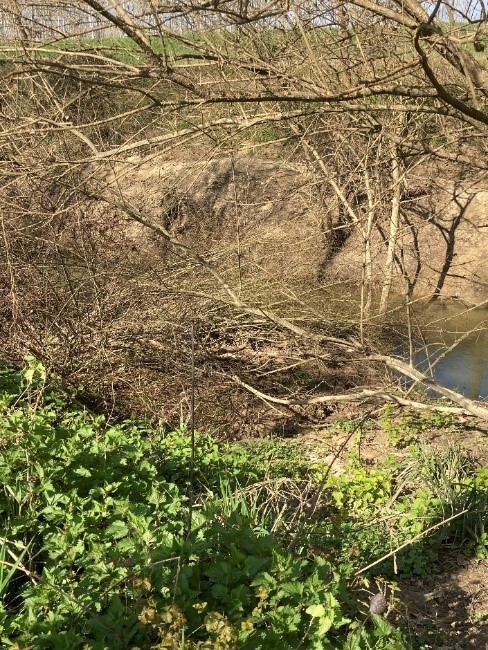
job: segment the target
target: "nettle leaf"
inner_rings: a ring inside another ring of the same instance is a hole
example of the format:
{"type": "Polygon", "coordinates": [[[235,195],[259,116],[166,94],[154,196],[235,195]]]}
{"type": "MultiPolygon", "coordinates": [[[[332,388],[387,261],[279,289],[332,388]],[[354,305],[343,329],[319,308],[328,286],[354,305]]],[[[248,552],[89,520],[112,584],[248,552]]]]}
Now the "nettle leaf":
{"type": "Polygon", "coordinates": [[[361,634],[355,630],[349,634],[347,638],[344,646],[344,650],[359,650],[361,646],[361,634]]]}
{"type": "Polygon", "coordinates": [[[256,587],[263,587],[270,591],[275,589],[277,582],[276,578],[268,572],[261,572],[251,584],[256,587]]]}
{"type": "Polygon", "coordinates": [[[303,593],[303,587],[304,589],[303,583],[297,582],[288,582],[280,586],[279,594],[282,594],[292,596],[296,596],[300,597],[303,593]]]}
{"type": "Polygon", "coordinates": [[[120,539],[128,535],[129,530],[126,524],[121,520],[116,520],[106,529],[106,533],[116,539],[120,539]]]}
{"type": "Polygon", "coordinates": [[[76,469],[75,468],[74,473],[80,476],[87,477],[91,477],[92,475],[92,473],[87,468],[83,467],[80,467],[76,469]]]}
{"type": "Polygon", "coordinates": [[[249,556],[246,560],[246,569],[247,575],[252,576],[257,575],[262,568],[268,564],[269,560],[268,558],[265,558],[253,556],[249,556]]]}
{"type": "Polygon", "coordinates": [[[215,599],[219,600],[226,597],[228,594],[228,590],[226,586],[222,584],[214,584],[210,590],[212,595],[215,599]]]}
{"type": "Polygon", "coordinates": [[[305,610],[307,614],[308,614],[313,618],[318,618],[324,616],[326,612],[324,605],[320,604],[315,604],[317,605],[312,605],[310,606],[305,610]]]}
{"type": "Polygon", "coordinates": [[[139,468],[140,473],[145,472],[156,476],[157,472],[156,467],[146,460],[144,460],[140,463],[139,468]]]}
{"type": "Polygon", "coordinates": [[[24,372],[24,376],[27,382],[30,384],[34,381],[34,377],[39,378],[41,382],[45,382],[47,374],[44,365],[33,356],[28,354],[25,359],[27,366],[24,372]]]}
{"type": "Polygon", "coordinates": [[[389,622],[387,621],[381,616],[377,614],[373,614],[372,619],[377,629],[382,636],[388,637],[392,633],[393,629],[389,622]]]}
{"type": "Polygon", "coordinates": [[[334,620],[334,619],[333,615],[327,615],[325,616],[320,618],[319,621],[319,626],[317,632],[318,635],[321,636],[325,635],[331,628],[333,624],[334,620]]]}
{"type": "Polygon", "coordinates": [[[131,539],[123,539],[122,541],[117,544],[117,551],[121,553],[125,553],[132,552],[134,551],[136,547],[134,543],[131,539]]]}
{"type": "Polygon", "coordinates": [[[271,614],[271,617],[277,630],[287,631],[286,633],[294,632],[298,631],[301,620],[300,612],[294,607],[288,606],[280,606],[273,610],[271,614]]]}
{"type": "Polygon", "coordinates": [[[318,628],[316,633],[320,636],[324,635],[329,631],[332,626],[334,622],[334,611],[329,609],[328,611],[323,604],[310,605],[306,610],[306,613],[310,615],[313,619],[318,619],[318,628]]]}
{"type": "Polygon", "coordinates": [[[224,561],[213,564],[206,569],[205,573],[212,581],[228,584],[229,581],[234,572],[233,567],[227,562],[224,561]]]}

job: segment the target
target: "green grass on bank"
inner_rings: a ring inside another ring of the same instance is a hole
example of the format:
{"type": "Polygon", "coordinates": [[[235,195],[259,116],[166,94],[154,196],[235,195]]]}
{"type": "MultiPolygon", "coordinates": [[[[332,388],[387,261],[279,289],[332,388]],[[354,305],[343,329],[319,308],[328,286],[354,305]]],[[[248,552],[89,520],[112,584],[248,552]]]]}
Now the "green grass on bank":
{"type": "MultiPolygon", "coordinates": [[[[61,649],[263,648],[347,650],[422,648],[422,641],[402,631],[400,621],[368,613],[368,587],[374,594],[376,581],[392,578],[392,555],[362,575],[357,573],[398,546],[406,545],[394,556],[400,571],[407,575],[433,572],[447,544],[484,557],[488,544],[484,527],[488,494],[488,471],[477,469],[456,449],[443,457],[413,443],[407,472],[390,458],[373,470],[354,457],[343,474],[330,473],[321,462],[307,462],[304,447],[275,439],[248,445],[220,444],[208,435],[197,435],[192,491],[189,487],[191,447],[186,431],[166,431],[137,422],[111,423],[77,405],[35,359],[29,358],[23,371],[4,366],[0,370],[0,633],[2,647],[61,649]],[[454,517],[449,523],[422,534],[443,520],[454,517]],[[314,515],[309,507],[320,489],[314,515]],[[190,496],[193,519],[189,528],[190,496]]],[[[399,427],[395,413],[385,412],[384,426],[399,427]]],[[[344,423],[354,436],[362,433],[357,423],[344,423]]],[[[398,448],[399,436],[396,428],[392,444],[398,448]]],[[[446,426],[442,419],[428,426],[446,426]]]]}
{"type": "MultiPolygon", "coordinates": [[[[284,56],[292,64],[301,60],[303,48],[316,50],[319,57],[324,51],[328,52],[326,59],[334,56],[343,57],[343,32],[336,27],[315,27],[307,31],[306,44],[302,33],[292,28],[287,30],[256,27],[251,30],[243,31],[234,29],[184,33],[180,36],[147,35],[155,55],[164,53],[177,64],[186,64],[188,59],[209,55],[211,59],[216,56],[232,61],[250,65],[259,65],[259,61],[272,62],[284,56]]],[[[70,37],[48,41],[38,41],[30,43],[29,56],[31,60],[48,62],[61,57],[71,64],[83,64],[83,58],[92,64],[109,63],[136,66],[154,65],[154,59],[131,38],[127,36],[94,38],[82,37],[70,37]]],[[[392,58],[405,60],[412,56],[413,46],[411,30],[387,26],[371,26],[359,34],[365,48],[375,48],[376,38],[383,44],[389,43],[392,58]]],[[[481,61],[487,60],[484,48],[488,48],[488,39],[485,34],[479,38],[476,46],[484,49],[479,52],[469,40],[475,26],[462,24],[451,26],[441,23],[440,27],[446,35],[453,35],[456,43],[481,61]]],[[[26,55],[25,44],[0,39],[0,61],[23,60],[26,55]]],[[[360,55],[356,40],[357,36],[351,32],[348,56],[360,55]]],[[[378,51],[376,56],[383,58],[386,53],[378,51]]],[[[436,53],[432,57],[437,60],[440,54],[436,53]]]]}

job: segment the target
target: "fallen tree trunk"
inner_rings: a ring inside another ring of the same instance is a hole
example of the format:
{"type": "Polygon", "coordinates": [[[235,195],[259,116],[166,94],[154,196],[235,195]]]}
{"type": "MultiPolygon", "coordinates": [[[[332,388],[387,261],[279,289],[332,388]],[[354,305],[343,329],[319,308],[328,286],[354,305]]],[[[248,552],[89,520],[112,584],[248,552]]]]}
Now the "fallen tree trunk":
{"type": "Polygon", "coordinates": [[[232,380],[257,397],[268,403],[286,406],[304,406],[318,404],[348,403],[375,400],[379,400],[421,410],[429,410],[458,415],[473,416],[488,422],[488,408],[482,406],[477,402],[466,397],[457,392],[439,385],[435,381],[399,359],[384,355],[375,355],[368,357],[373,361],[381,362],[391,369],[420,383],[458,405],[457,407],[443,404],[433,404],[407,399],[399,395],[386,391],[382,388],[374,389],[363,389],[356,392],[308,397],[296,397],[288,398],[272,396],[257,389],[243,381],[234,374],[232,380]]]}
{"type": "Polygon", "coordinates": [[[370,357],[372,361],[378,361],[395,371],[420,383],[445,398],[457,404],[468,413],[485,421],[488,421],[488,408],[482,406],[477,402],[468,398],[457,392],[440,385],[431,378],[422,373],[410,365],[397,358],[384,355],[375,355],[370,357]]]}

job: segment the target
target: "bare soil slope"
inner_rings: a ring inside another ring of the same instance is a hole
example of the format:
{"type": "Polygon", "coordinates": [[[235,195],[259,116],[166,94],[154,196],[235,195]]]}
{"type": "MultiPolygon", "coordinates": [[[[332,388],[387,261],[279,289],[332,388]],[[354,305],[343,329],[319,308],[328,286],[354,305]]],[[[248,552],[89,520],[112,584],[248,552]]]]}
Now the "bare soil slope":
{"type": "Polygon", "coordinates": [[[324,216],[327,209],[323,204],[305,165],[248,155],[241,155],[195,163],[190,161],[178,162],[156,159],[138,161],[134,159],[116,169],[108,178],[110,185],[117,184],[136,206],[164,226],[175,238],[218,261],[220,267],[254,283],[258,275],[261,281],[276,282],[287,281],[295,285],[316,280],[319,267],[327,251],[327,243],[324,233],[324,216]]]}
{"type": "MultiPolygon", "coordinates": [[[[406,195],[401,204],[402,224],[398,232],[394,287],[397,292],[403,292],[405,288],[404,272],[413,290],[413,296],[417,298],[437,296],[442,299],[461,299],[467,304],[477,304],[488,299],[488,266],[485,261],[488,248],[488,178],[482,179],[463,178],[461,169],[431,164],[428,168],[415,170],[406,180],[406,195]]],[[[328,267],[329,276],[342,280],[360,281],[361,253],[363,246],[360,232],[355,228],[328,267]]],[[[384,264],[389,224],[384,218],[378,221],[372,235],[373,275],[378,290],[384,279],[384,264]]]]}
{"type": "MultiPolygon", "coordinates": [[[[256,284],[256,280],[291,284],[295,289],[334,283],[360,284],[363,265],[363,235],[355,225],[341,222],[337,206],[337,197],[320,186],[305,164],[278,159],[275,150],[271,157],[246,154],[212,159],[206,162],[172,161],[155,158],[130,160],[119,165],[108,177],[109,186],[122,188],[122,193],[147,214],[160,221],[178,239],[213,257],[233,276],[256,284]],[[336,240],[337,227],[344,233],[339,248],[336,240]]],[[[403,293],[406,275],[416,297],[458,298],[469,304],[475,304],[488,299],[488,266],[485,261],[488,244],[488,179],[463,178],[463,168],[430,164],[428,168],[417,167],[407,175],[405,193],[401,206],[402,224],[398,232],[393,289],[403,293]]],[[[371,237],[374,288],[379,291],[383,282],[389,221],[379,210],[371,237]]]]}

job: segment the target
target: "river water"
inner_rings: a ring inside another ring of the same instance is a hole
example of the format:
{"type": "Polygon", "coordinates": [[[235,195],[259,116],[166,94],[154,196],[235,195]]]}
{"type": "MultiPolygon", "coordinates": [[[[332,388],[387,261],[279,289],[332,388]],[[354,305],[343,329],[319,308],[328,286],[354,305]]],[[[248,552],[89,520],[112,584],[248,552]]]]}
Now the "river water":
{"type": "Polygon", "coordinates": [[[486,309],[471,310],[445,309],[434,307],[423,314],[424,323],[422,329],[424,342],[420,347],[417,343],[414,364],[419,370],[431,375],[439,384],[457,391],[469,398],[479,400],[488,399],[488,313],[486,309]]]}

